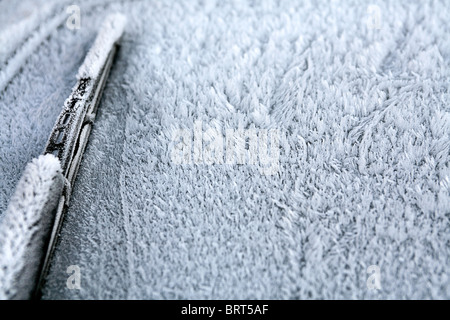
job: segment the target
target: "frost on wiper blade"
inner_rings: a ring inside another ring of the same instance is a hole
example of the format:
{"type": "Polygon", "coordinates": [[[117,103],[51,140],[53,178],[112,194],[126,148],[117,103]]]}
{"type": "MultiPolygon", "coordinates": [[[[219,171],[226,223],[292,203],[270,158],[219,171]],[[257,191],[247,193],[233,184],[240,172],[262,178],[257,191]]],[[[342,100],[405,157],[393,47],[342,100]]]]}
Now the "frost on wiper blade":
{"type": "Polygon", "coordinates": [[[0,234],[2,238],[0,245],[0,299],[27,299],[38,295],[47,271],[64,215],[68,207],[71,190],[90,134],[100,98],[108,76],[127,18],[118,13],[107,17],[77,74],[77,83],[68,99],[67,99],[51,133],[44,151],[44,155],[27,166],[8,207],[3,216],[3,222],[10,222],[0,224],[0,234]]]}

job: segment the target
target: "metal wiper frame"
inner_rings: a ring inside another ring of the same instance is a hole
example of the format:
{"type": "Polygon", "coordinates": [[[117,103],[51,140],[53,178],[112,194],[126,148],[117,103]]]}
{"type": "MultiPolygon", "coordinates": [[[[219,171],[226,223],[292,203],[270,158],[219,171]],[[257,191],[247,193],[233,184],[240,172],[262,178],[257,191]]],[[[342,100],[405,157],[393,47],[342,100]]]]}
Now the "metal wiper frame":
{"type": "Polygon", "coordinates": [[[97,79],[87,78],[83,78],[79,79],[72,93],[65,103],[63,109],[58,118],[45,148],[44,154],[52,154],[60,160],[62,170],[62,174],[65,179],[65,184],[64,189],[55,212],[55,218],[52,231],[49,238],[47,251],[44,259],[42,263],[40,275],[35,292],[36,297],[40,295],[40,290],[42,286],[50,265],[50,260],[53,254],[64,216],[67,210],[71,193],[72,187],[76,179],[77,174],[88,140],[96,115],[101,96],[112,65],[115,54],[118,48],[117,41],[113,46],[97,79]]]}

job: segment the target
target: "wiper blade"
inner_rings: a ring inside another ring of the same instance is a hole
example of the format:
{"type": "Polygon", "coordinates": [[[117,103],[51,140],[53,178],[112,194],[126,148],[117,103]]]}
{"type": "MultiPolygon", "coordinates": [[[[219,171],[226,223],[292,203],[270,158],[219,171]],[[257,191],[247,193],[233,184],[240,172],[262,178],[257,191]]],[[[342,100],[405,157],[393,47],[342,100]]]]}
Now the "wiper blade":
{"type": "Polygon", "coordinates": [[[28,165],[4,214],[0,230],[2,237],[0,241],[0,298],[13,299],[24,299],[39,297],[61,227],[64,215],[68,208],[71,191],[95,118],[98,106],[126,21],[122,14],[114,14],[106,18],[93,45],[78,72],[77,81],[72,93],[66,101],[47,142],[43,155],[28,165]],[[21,224],[14,223],[23,216],[21,224]],[[14,259],[10,259],[11,252],[15,254],[14,259]]]}

